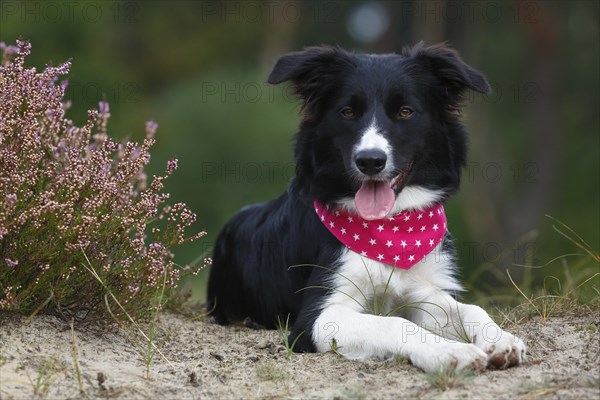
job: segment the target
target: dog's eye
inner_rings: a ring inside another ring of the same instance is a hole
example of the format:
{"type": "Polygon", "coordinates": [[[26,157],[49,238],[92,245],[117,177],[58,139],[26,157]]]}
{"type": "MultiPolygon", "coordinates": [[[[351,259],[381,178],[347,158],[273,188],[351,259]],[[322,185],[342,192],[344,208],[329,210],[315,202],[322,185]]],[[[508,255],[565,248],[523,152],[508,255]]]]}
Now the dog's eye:
{"type": "Polygon", "coordinates": [[[401,107],[397,114],[397,118],[400,119],[406,119],[410,117],[414,112],[413,110],[407,107],[401,107]]]}
{"type": "Polygon", "coordinates": [[[354,119],[356,116],[356,114],[353,108],[348,106],[343,108],[340,111],[340,113],[344,118],[349,119],[354,119]]]}

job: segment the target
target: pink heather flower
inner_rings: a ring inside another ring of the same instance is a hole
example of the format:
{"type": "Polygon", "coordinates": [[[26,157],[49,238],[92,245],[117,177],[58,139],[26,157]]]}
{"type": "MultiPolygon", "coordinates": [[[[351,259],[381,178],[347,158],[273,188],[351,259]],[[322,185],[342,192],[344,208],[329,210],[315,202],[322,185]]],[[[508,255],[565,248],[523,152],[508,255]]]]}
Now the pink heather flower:
{"type": "Polygon", "coordinates": [[[19,52],[19,47],[10,45],[6,45],[5,42],[0,42],[0,49],[5,55],[9,55],[18,54],[19,52]]]}
{"type": "Polygon", "coordinates": [[[54,75],[53,80],[54,78],[55,80],[58,75],[65,75],[69,73],[71,65],[71,61],[69,60],[64,63],[60,65],[57,67],[47,67],[45,72],[43,73],[51,75],[50,74],[54,75]]]}
{"type": "Polygon", "coordinates": [[[15,267],[19,264],[18,260],[13,260],[9,258],[5,258],[5,263],[10,267],[15,267]]]}
{"type": "Polygon", "coordinates": [[[17,40],[18,54],[24,57],[23,58],[23,59],[30,54],[31,50],[31,44],[27,41],[21,40],[17,40]]]}
{"type": "Polygon", "coordinates": [[[178,165],[178,159],[173,159],[167,162],[167,174],[170,175],[177,169],[178,165]]]}
{"type": "Polygon", "coordinates": [[[146,124],[146,134],[148,138],[153,138],[158,128],[158,124],[156,122],[152,121],[147,121],[146,124]]]}
{"type": "Polygon", "coordinates": [[[15,203],[16,203],[17,198],[16,194],[8,194],[7,196],[6,194],[6,199],[5,206],[6,204],[6,209],[9,210],[13,208],[15,203]]]}
{"type": "Polygon", "coordinates": [[[109,103],[104,101],[100,101],[99,104],[98,110],[100,114],[108,114],[110,109],[109,108],[109,103]]]}
{"type": "Polygon", "coordinates": [[[89,110],[87,122],[81,128],[64,116],[68,105],[64,98],[67,81],[59,81],[59,76],[69,72],[70,60],[56,67],[48,66],[41,72],[24,65],[31,48],[28,42],[18,41],[18,48],[0,43],[0,163],[0,239],[2,253],[0,260],[0,309],[18,309],[23,306],[14,299],[22,297],[47,298],[47,286],[41,276],[53,281],[56,304],[69,304],[69,312],[78,313],[82,306],[89,315],[102,316],[105,312],[102,304],[90,311],[90,304],[105,292],[78,265],[89,263],[95,266],[103,281],[110,277],[116,296],[122,295],[133,312],[148,309],[147,285],[154,286],[163,282],[169,287],[174,288],[180,272],[174,265],[171,246],[200,237],[203,233],[186,237],[183,232],[197,217],[182,203],[165,207],[169,194],[163,193],[164,181],[177,167],[177,159],[168,161],[164,176],[155,176],[150,186],[146,186],[145,168],[148,164],[158,124],[150,120],[146,125],[146,137],[141,144],[130,142],[118,143],[108,135],[106,128],[110,115],[110,105],[106,102],[99,102],[97,109],[89,110]],[[167,217],[167,227],[155,227],[153,221],[167,217]],[[153,232],[152,243],[146,237],[146,232],[153,232]]]}

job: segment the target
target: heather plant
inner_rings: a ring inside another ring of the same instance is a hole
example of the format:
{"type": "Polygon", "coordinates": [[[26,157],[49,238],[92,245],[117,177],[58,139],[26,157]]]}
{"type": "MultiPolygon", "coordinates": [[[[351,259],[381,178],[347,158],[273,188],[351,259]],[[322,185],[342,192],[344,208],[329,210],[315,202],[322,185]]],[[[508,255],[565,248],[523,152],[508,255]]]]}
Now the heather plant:
{"type": "Polygon", "coordinates": [[[110,318],[105,307],[105,295],[110,291],[129,314],[138,317],[147,316],[157,304],[155,298],[163,289],[173,290],[182,274],[197,272],[201,266],[180,267],[173,262],[172,246],[204,237],[205,231],[188,236],[185,231],[196,221],[196,216],[184,203],[166,204],[170,194],[163,192],[164,181],[177,169],[177,159],[169,161],[163,176],[154,176],[148,186],[144,169],[150,161],[150,149],[155,142],[156,123],[147,121],[145,129],[146,136],[141,144],[133,142],[118,143],[107,134],[107,126],[110,115],[109,104],[101,102],[97,110],[89,110],[87,123],[80,128],[65,116],[69,103],[62,101],[68,82],[57,80],[69,72],[70,60],[56,67],[48,66],[41,72],[25,67],[25,59],[30,53],[30,44],[19,40],[16,46],[0,45],[3,55],[0,70],[0,310],[33,311],[45,302],[44,311],[86,321],[110,318]],[[100,281],[89,273],[88,264],[94,267],[100,281]]]}

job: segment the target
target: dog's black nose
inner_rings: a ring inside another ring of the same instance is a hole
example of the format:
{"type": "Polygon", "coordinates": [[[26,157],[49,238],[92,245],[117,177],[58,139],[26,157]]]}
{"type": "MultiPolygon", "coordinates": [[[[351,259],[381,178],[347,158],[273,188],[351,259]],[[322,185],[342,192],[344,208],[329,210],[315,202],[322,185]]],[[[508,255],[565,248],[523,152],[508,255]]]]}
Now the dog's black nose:
{"type": "Polygon", "coordinates": [[[363,150],[359,152],[355,155],[355,163],[358,169],[363,173],[370,176],[378,173],[382,171],[385,167],[387,159],[386,154],[381,150],[374,149],[370,150],[363,150]]]}

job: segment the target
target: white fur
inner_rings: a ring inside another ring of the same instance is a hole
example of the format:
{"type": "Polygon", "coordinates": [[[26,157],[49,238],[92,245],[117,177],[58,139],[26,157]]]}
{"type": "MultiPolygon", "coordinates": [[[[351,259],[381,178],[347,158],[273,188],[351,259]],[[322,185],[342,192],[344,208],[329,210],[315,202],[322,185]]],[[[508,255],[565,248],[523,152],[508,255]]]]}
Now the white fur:
{"type": "Polygon", "coordinates": [[[360,151],[367,150],[380,150],[384,152],[388,158],[391,156],[391,146],[387,139],[381,134],[375,118],[374,117],[370,124],[367,128],[363,133],[357,145],[355,146],[354,151],[355,154],[360,151]]]}
{"type": "Polygon", "coordinates": [[[397,214],[408,209],[420,209],[429,207],[438,202],[442,197],[444,193],[442,190],[427,189],[422,187],[413,185],[413,186],[404,187],[397,197],[393,208],[390,214],[397,214]]]}
{"type": "Polygon", "coordinates": [[[355,155],[359,152],[365,150],[380,150],[384,152],[387,159],[385,168],[376,176],[385,176],[394,170],[394,164],[392,148],[388,140],[382,134],[380,129],[378,126],[375,118],[374,117],[370,124],[363,133],[358,143],[354,146],[353,153],[355,155]]]}
{"type": "Polygon", "coordinates": [[[322,306],[322,311],[314,324],[312,334],[317,350],[322,352],[331,350],[333,345],[340,354],[353,359],[378,358],[389,358],[398,355],[410,359],[413,364],[429,372],[448,366],[459,369],[467,368],[484,369],[488,358],[516,347],[521,362],[526,350],[523,342],[500,329],[481,308],[456,302],[447,292],[463,290],[452,274],[452,258],[443,252],[441,243],[423,260],[408,270],[403,270],[363,257],[347,249],[340,258],[340,267],[327,285],[333,289],[322,306]],[[474,344],[460,342],[461,331],[458,320],[468,329],[474,344]]]}

